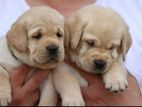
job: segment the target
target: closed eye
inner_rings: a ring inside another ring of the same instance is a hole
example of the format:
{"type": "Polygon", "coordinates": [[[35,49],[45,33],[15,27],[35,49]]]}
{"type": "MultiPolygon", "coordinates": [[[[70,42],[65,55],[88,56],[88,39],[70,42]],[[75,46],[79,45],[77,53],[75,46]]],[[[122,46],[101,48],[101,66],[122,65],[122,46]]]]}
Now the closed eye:
{"type": "Polygon", "coordinates": [[[39,39],[43,36],[41,35],[43,34],[39,33],[31,37],[34,39],[39,39]]]}
{"type": "Polygon", "coordinates": [[[95,44],[94,40],[87,40],[86,42],[88,46],[93,47],[95,46],[95,44]]]}
{"type": "Polygon", "coordinates": [[[60,38],[62,37],[62,33],[61,35],[58,31],[56,35],[59,39],[60,38]]]}
{"type": "Polygon", "coordinates": [[[108,49],[111,50],[115,48],[112,46],[108,49]]]}
{"type": "Polygon", "coordinates": [[[111,50],[116,49],[118,46],[119,45],[113,45],[109,48],[107,49],[111,50]]]}

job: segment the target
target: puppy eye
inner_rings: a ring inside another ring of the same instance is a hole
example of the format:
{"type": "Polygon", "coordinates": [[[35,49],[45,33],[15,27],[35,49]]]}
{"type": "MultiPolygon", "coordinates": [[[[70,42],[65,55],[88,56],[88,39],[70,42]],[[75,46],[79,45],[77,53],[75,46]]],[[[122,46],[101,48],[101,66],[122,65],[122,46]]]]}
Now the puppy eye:
{"type": "Polygon", "coordinates": [[[114,50],[112,49],[118,48],[116,46],[112,46],[108,49],[110,50],[114,50]]]}
{"type": "Polygon", "coordinates": [[[41,35],[43,34],[39,33],[36,35],[35,35],[31,37],[35,39],[39,39],[43,36],[41,35]]]}
{"type": "Polygon", "coordinates": [[[114,47],[112,46],[108,49],[112,50],[114,47]]]}
{"type": "Polygon", "coordinates": [[[62,36],[58,31],[56,35],[58,38],[61,38],[62,36]]]}
{"type": "Polygon", "coordinates": [[[95,45],[94,40],[87,40],[86,43],[91,47],[93,47],[95,45]]]}

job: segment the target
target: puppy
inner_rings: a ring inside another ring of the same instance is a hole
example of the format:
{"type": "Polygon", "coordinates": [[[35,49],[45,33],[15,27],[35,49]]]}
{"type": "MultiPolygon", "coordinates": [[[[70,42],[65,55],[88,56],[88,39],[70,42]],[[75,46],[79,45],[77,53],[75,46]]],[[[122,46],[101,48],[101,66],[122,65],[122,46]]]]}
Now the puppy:
{"type": "Polygon", "coordinates": [[[85,104],[84,103],[80,90],[78,86],[78,82],[68,73],[66,73],[62,67],[63,66],[62,62],[64,58],[64,25],[64,19],[62,15],[55,10],[48,7],[42,6],[40,7],[36,7],[31,9],[27,11],[21,16],[18,19],[12,26],[8,33],[7,33],[6,37],[0,39],[0,105],[5,106],[12,101],[11,94],[11,90],[9,78],[9,73],[12,69],[17,67],[24,63],[36,69],[43,69],[48,71],[50,70],[51,72],[48,79],[42,84],[40,88],[41,90],[41,98],[39,104],[40,105],[45,105],[43,104],[52,105],[56,105],[57,101],[57,93],[55,92],[59,92],[62,98],[64,103],[62,104],[66,105],[71,102],[64,97],[69,97],[69,95],[73,96],[74,98],[75,99],[80,98],[81,104],[85,104]],[[54,74],[56,78],[60,78],[60,75],[68,77],[63,80],[64,81],[69,82],[74,82],[73,86],[76,85],[73,89],[70,85],[70,89],[62,84],[64,83],[55,84],[59,85],[57,86],[54,86],[52,79],[53,74],[54,74]],[[71,88],[78,92],[74,93],[68,92],[68,89],[71,90],[71,88]],[[55,87],[59,87],[63,88],[61,90],[57,91],[55,87]],[[47,100],[45,97],[48,96],[47,100]]]}
{"type": "Polygon", "coordinates": [[[90,5],[79,10],[68,19],[67,18],[66,27],[66,34],[65,38],[66,40],[65,45],[67,49],[67,53],[72,61],[76,63],[78,66],[86,71],[91,73],[102,74],[102,78],[105,84],[106,89],[110,90],[111,91],[121,91],[125,90],[128,86],[127,75],[127,71],[125,67],[124,66],[125,57],[131,44],[131,39],[128,27],[122,18],[118,13],[111,9],[103,7],[90,5]]]}

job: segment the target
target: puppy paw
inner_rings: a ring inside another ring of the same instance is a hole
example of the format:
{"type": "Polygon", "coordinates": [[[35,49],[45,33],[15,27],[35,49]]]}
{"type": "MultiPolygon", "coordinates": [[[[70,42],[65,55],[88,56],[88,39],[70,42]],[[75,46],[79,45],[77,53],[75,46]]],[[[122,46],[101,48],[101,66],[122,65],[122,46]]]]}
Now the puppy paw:
{"type": "Polygon", "coordinates": [[[87,87],[88,85],[88,81],[83,78],[78,72],[74,72],[74,76],[78,81],[80,86],[83,87],[87,87]]]}
{"type": "Polygon", "coordinates": [[[63,106],[85,106],[85,103],[83,99],[81,98],[75,98],[69,97],[64,99],[63,98],[62,105],[63,106]]]}
{"type": "Polygon", "coordinates": [[[126,78],[124,77],[118,77],[114,78],[113,77],[109,78],[105,78],[104,80],[106,89],[113,92],[124,91],[128,86],[128,82],[126,78]],[[113,78],[113,79],[112,80],[112,78],[113,78]]]}
{"type": "Polygon", "coordinates": [[[5,90],[1,88],[0,89],[0,106],[8,106],[8,104],[10,104],[12,100],[11,94],[11,90],[9,89],[5,89],[5,90]]]}

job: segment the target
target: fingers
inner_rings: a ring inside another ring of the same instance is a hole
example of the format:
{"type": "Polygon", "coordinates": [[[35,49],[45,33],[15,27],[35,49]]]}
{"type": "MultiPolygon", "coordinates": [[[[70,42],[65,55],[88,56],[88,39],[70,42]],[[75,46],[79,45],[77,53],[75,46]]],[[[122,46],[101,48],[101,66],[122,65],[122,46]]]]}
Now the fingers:
{"type": "Polygon", "coordinates": [[[28,99],[24,98],[27,99],[22,103],[20,104],[23,106],[34,106],[38,104],[40,96],[39,90],[36,90],[32,93],[31,93],[28,99]]]}
{"type": "Polygon", "coordinates": [[[29,75],[32,71],[33,70],[29,67],[25,65],[22,65],[22,66],[18,68],[13,70],[10,75],[12,90],[12,100],[13,98],[11,105],[29,105],[34,106],[32,105],[38,104],[38,101],[40,97],[39,88],[42,82],[48,77],[48,73],[49,73],[46,69],[45,71],[43,70],[39,70],[35,72],[33,72],[33,73],[29,78],[29,75]]]}
{"type": "Polygon", "coordinates": [[[26,79],[28,74],[29,74],[29,72],[31,69],[32,68],[26,65],[23,65],[17,68],[12,71],[11,70],[10,77],[12,88],[15,88],[20,86],[24,83],[26,79]]]}
{"type": "Polygon", "coordinates": [[[36,71],[32,76],[26,83],[23,87],[24,92],[29,92],[30,93],[36,90],[41,84],[48,76],[48,73],[50,72],[46,71],[36,71]]]}
{"type": "Polygon", "coordinates": [[[21,92],[24,92],[22,90],[18,90],[15,94],[18,94],[18,97],[17,95],[13,95],[16,97],[13,97],[12,102],[10,105],[11,106],[33,106],[38,104],[40,96],[40,93],[38,89],[34,91],[35,92],[24,94],[26,95],[22,95],[21,92]]]}
{"type": "Polygon", "coordinates": [[[30,104],[32,105],[30,106],[35,106],[38,105],[40,98],[40,91],[38,89],[36,90],[35,91],[32,95],[29,101],[32,102],[35,102],[30,104]],[[32,101],[30,101],[30,100],[31,100],[32,101]],[[34,104],[35,105],[33,105],[33,104],[34,104]]]}

